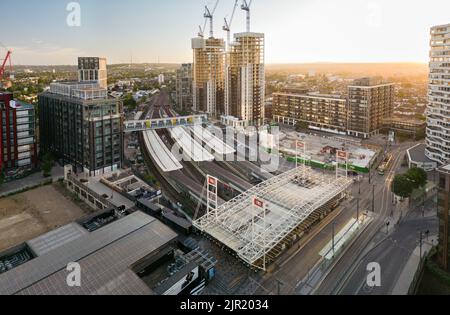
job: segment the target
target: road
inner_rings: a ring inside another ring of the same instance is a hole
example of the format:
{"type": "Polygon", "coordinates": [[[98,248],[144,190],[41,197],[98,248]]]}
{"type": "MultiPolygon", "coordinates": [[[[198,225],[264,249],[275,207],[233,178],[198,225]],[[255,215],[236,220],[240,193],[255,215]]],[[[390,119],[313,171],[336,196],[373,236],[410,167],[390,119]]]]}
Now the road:
{"type": "Polygon", "coordinates": [[[19,192],[28,188],[32,188],[40,185],[43,183],[48,182],[49,179],[52,179],[54,182],[60,179],[64,178],[64,168],[58,165],[56,165],[52,170],[52,174],[51,178],[44,178],[41,172],[34,173],[22,179],[13,180],[13,181],[5,183],[0,187],[0,198],[14,193],[19,192]]]}
{"type": "Polygon", "coordinates": [[[396,174],[400,169],[406,150],[412,146],[410,142],[392,148],[392,152],[394,159],[393,166],[388,174],[384,177],[374,175],[370,184],[366,179],[361,185],[361,196],[356,192],[355,196],[361,198],[361,204],[362,208],[371,211],[372,195],[372,185],[375,184],[375,213],[374,220],[364,233],[351,244],[341,258],[335,264],[330,272],[323,281],[316,293],[324,295],[339,294],[340,287],[347,277],[349,277],[353,270],[358,264],[364,252],[373,247],[374,238],[382,228],[386,226],[387,220],[395,210],[392,201],[392,195],[390,188],[392,181],[396,174]]]}
{"type": "MultiPolygon", "coordinates": [[[[331,214],[318,226],[313,229],[306,239],[288,252],[285,257],[281,257],[276,270],[257,279],[260,284],[259,294],[277,294],[280,289],[281,294],[298,294],[299,284],[321,260],[319,253],[330,241],[332,237],[333,223],[336,231],[341,230],[352,218],[356,218],[357,202],[356,199],[343,203],[341,209],[331,214]],[[280,288],[278,282],[282,283],[280,288]]],[[[369,184],[368,175],[361,183],[361,196],[359,192],[359,183],[353,184],[352,193],[355,198],[360,198],[360,210],[371,210],[372,200],[372,184],[375,184],[375,213],[374,220],[361,237],[357,238],[354,244],[349,247],[346,253],[324,280],[319,289],[319,293],[331,294],[343,276],[357,260],[356,258],[365,250],[381,227],[385,225],[386,219],[390,216],[393,209],[392,202],[392,195],[390,191],[390,185],[396,171],[400,169],[405,152],[412,144],[408,143],[391,148],[394,158],[394,164],[390,173],[383,177],[375,174],[369,184]]],[[[293,167],[292,163],[282,163],[281,168],[286,169],[293,167]]]]}
{"type": "MultiPolygon", "coordinates": [[[[364,272],[364,260],[376,257],[381,257],[380,261],[386,268],[386,276],[390,279],[395,279],[405,261],[408,252],[402,252],[399,248],[411,248],[414,244],[414,236],[408,237],[416,227],[415,223],[405,224],[405,227],[396,231],[391,240],[386,240],[368,256],[364,256],[373,246],[377,236],[386,223],[388,218],[393,214],[392,195],[390,191],[391,182],[401,166],[406,150],[414,144],[406,143],[390,148],[394,158],[393,166],[388,174],[384,177],[374,174],[370,183],[367,177],[361,182],[360,189],[358,183],[353,186],[353,196],[360,199],[361,210],[371,211],[372,205],[372,188],[375,184],[374,220],[359,238],[355,240],[346,250],[343,255],[335,264],[330,272],[325,278],[318,289],[317,294],[337,294],[341,292],[356,294],[360,293],[365,288],[361,285],[364,272]],[[394,256],[398,264],[389,264],[389,259],[394,256]],[[387,251],[393,254],[383,256],[382,252],[387,251]],[[392,245],[397,241],[397,247],[392,245]]],[[[278,290],[283,294],[293,294],[297,293],[298,284],[321,259],[319,253],[331,239],[333,224],[339,231],[349,222],[352,217],[356,217],[356,199],[344,204],[342,208],[329,216],[318,226],[295,248],[290,250],[287,257],[282,257],[275,271],[262,276],[257,280],[260,287],[258,294],[275,294],[278,290]]],[[[169,116],[175,115],[168,106],[166,98],[160,95],[157,99],[154,115],[158,115],[162,110],[169,116]]],[[[282,163],[281,168],[286,170],[292,167],[292,163],[282,163]]],[[[393,283],[386,286],[389,290],[393,283]]],[[[432,221],[426,221],[426,224],[432,224],[432,221]]]]}
{"type": "MultiPolygon", "coordinates": [[[[350,295],[391,295],[409,259],[419,244],[420,232],[429,231],[431,236],[438,234],[438,221],[436,215],[436,211],[431,210],[427,216],[423,217],[421,211],[415,211],[410,213],[396,230],[388,237],[382,241],[362,259],[355,270],[339,291],[339,294],[350,295]],[[366,269],[371,262],[376,262],[380,264],[381,268],[381,280],[382,287],[369,288],[366,281],[368,273],[366,269]]],[[[431,242],[433,237],[425,238],[423,242],[431,242]]],[[[434,209],[431,204],[429,209],[434,209]]]]}

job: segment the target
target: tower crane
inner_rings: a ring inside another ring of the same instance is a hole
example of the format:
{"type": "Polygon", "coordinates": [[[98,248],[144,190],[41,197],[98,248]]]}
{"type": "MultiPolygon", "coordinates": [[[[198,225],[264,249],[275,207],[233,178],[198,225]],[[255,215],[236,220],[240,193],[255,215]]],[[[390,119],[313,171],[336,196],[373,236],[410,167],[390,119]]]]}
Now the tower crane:
{"type": "Polygon", "coordinates": [[[204,30],[206,26],[206,19],[205,22],[205,26],[204,24],[203,29],[201,25],[199,25],[199,29],[198,36],[203,38],[204,36],[204,30]]]}
{"type": "Polygon", "coordinates": [[[213,34],[214,30],[213,29],[213,14],[212,14],[207,6],[205,6],[205,11],[204,15],[205,19],[210,21],[210,38],[213,38],[213,34]]]}
{"type": "Polygon", "coordinates": [[[11,58],[12,52],[13,51],[7,48],[6,47],[6,46],[1,43],[0,42],[0,46],[4,47],[6,50],[6,56],[4,59],[0,59],[0,80],[1,82],[4,78],[4,76],[8,67],[8,61],[9,63],[9,68],[11,79],[13,75],[13,70],[11,58]]]}
{"type": "Polygon", "coordinates": [[[228,22],[226,18],[224,18],[224,23],[223,30],[227,32],[227,43],[228,47],[230,47],[231,39],[231,28],[234,18],[236,10],[237,9],[239,0],[235,0],[235,4],[233,9],[232,14],[229,21],[228,22]]]}
{"type": "Polygon", "coordinates": [[[216,0],[215,6],[214,7],[212,11],[210,10],[209,10],[208,6],[205,6],[205,11],[204,16],[205,20],[208,20],[209,18],[210,24],[210,38],[213,38],[214,36],[214,27],[213,20],[215,12],[219,3],[219,0],[216,0]]]}
{"type": "Polygon", "coordinates": [[[248,3],[247,0],[243,0],[243,5],[242,3],[241,9],[244,11],[246,11],[246,28],[247,32],[250,32],[250,9],[252,2],[252,0],[250,0],[248,3]]]}

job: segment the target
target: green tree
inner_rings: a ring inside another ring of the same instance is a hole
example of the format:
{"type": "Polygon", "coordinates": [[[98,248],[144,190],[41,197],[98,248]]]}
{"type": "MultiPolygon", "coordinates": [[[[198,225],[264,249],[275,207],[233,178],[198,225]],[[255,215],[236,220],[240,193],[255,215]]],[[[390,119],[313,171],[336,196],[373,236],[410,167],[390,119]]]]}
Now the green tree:
{"type": "Polygon", "coordinates": [[[396,175],[391,185],[391,191],[397,196],[404,198],[409,198],[411,195],[414,189],[414,185],[407,176],[403,174],[403,175],[396,175]]]}
{"type": "Polygon", "coordinates": [[[426,186],[427,182],[427,174],[423,169],[417,168],[412,168],[407,172],[405,176],[407,177],[412,184],[414,189],[422,188],[422,187],[426,186]]]}
{"type": "Polygon", "coordinates": [[[4,172],[0,170],[0,187],[4,184],[5,178],[4,172]]]}
{"type": "Polygon", "coordinates": [[[309,125],[307,122],[299,121],[298,121],[295,127],[296,131],[298,132],[303,130],[308,129],[309,125]]]}
{"type": "Polygon", "coordinates": [[[53,166],[54,160],[54,156],[49,152],[47,152],[43,157],[42,162],[42,166],[43,176],[46,177],[50,177],[53,166]]]}
{"type": "Polygon", "coordinates": [[[124,97],[123,101],[124,107],[125,107],[130,110],[134,110],[137,106],[137,102],[134,99],[132,95],[133,94],[128,94],[124,97]]]}

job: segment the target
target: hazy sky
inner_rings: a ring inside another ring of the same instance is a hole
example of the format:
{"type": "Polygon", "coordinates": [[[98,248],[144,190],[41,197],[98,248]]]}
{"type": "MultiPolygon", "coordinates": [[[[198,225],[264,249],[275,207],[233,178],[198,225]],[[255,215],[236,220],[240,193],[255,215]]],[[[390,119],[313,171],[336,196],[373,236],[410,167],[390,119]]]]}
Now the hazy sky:
{"type": "MultiPolygon", "coordinates": [[[[109,63],[129,62],[132,54],[134,62],[168,62],[191,62],[190,38],[197,34],[199,24],[203,24],[203,5],[208,4],[213,5],[214,0],[78,0],[81,7],[81,27],[69,27],[66,22],[68,0],[0,0],[0,41],[14,50],[14,63],[19,64],[74,64],[78,55],[106,56],[109,63]]],[[[434,25],[450,23],[450,0],[254,0],[252,7],[252,31],[266,33],[266,63],[350,62],[381,62],[398,61],[427,62],[428,56],[429,28],[434,25]]],[[[223,18],[230,15],[235,0],[221,0],[216,13],[215,24],[216,35],[226,37],[222,30],[223,18]]],[[[244,31],[245,16],[243,11],[237,10],[233,27],[234,32],[244,31]]]]}

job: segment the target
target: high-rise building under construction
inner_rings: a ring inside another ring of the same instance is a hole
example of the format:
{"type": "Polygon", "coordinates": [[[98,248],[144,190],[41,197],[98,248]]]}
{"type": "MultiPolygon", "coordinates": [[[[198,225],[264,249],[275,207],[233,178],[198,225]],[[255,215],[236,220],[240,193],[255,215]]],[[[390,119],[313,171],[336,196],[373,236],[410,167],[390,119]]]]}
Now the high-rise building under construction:
{"type": "Polygon", "coordinates": [[[193,106],[195,111],[206,113],[209,115],[217,117],[225,113],[225,40],[211,37],[207,39],[200,37],[192,39],[192,44],[194,60],[193,67],[193,106]]]}
{"type": "Polygon", "coordinates": [[[264,57],[265,53],[264,42],[264,34],[258,33],[245,32],[234,34],[234,41],[231,45],[229,53],[227,70],[226,105],[226,114],[233,116],[249,124],[256,125],[260,125],[264,122],[265,84],[265,74],[264,57]]]}

